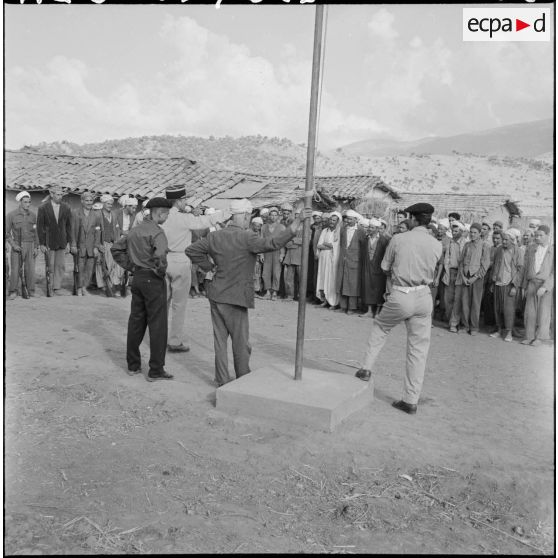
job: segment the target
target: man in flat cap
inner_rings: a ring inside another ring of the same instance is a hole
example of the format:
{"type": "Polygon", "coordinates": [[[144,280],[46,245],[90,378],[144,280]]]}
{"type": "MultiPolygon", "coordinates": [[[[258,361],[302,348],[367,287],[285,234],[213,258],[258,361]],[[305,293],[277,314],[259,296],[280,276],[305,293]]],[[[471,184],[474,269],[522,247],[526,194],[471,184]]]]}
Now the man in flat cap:
{"type": "Polygon", "coordinates": [[[167,311],[167,298],[165,276],[167,268],[167,257],[168,245],[166,236],[161,226],[166,220],[173,203],[162,197],[154,197],[145,205],[151,212],[126,235],[113,244],[111,251],[115,261],[123,268],[133,273],[131,310],[128,323],[126,355],[129,375],[133,375],[141,372],[141,361],[140,346],[149,327],[150,354],[149,369],[145,377],[147,381],[169,380],[174,377],[164,369],[168,334],[167,311]]]}
{"type": "Polygon", "coordinates": [[[71,246],[70,250],[73,255],[77,254],[79,273],[78,290],[77,294],[83,296],[88,294],[87,288],[92,278],[96,260],[102,247],[101,240],[101,216],[99,211],[93,209],[94,195],[90,192],[84,192],[81,196],[81,208],[77,209],[73,214],[72,223],[71,246]]]}
{"type": "Polygon", "coordinates": [[[185,255],[185,250],[192,242],[192,231],[200,231],[213,227],[219,223],[226,221],[230,216],[230,212],[220,210],[204,215],[185,211],[188,206],[185,185],[176,185],[165,191],[165,197],[173,203],[168,218],[162,226],[167,238],[169,249],[167,256],[168,265],[166,273],[169,322],[168,350],[172,352],[189,352],[185,334],[185,323],[186,309],[192,282],[192,267],[190,259],[185,255]]]}
{"type": "MultiPolygon", "coordinates": [[[[284,254],[284,249],[281,248],[274,251],[268,252],[264,254],[264,259],[262,275],[265,293],[269,292],[269,296],[270,300],[276,300],[276,294],[279,290],[280,286],[281,272],[281,264],[284,254]]],[[[262,228],[262,236],[266,239],[273,237],[277,235],[285,230],[285,226],[278,221],[279,211],[275,206],[269,209],[268,219],[262,228]]]]}
{"type": "Polygon", "coordinates": [[[480,312],[484,283],[484,278],[490,266],[490,246],[481,239],[481,223],[472,223],[469,229],[470,240],[464,246],[461,254],[456,281],[456,289],[461,288],[461,320],[464,327],[462,331],[467,332],[474,336],[478,334],[480,312]]]}
{"type": "Polygon", "coordinates": [[[17,297],[20,269],[23,264],[25,283],[30,297],[35,295],[35,259],[38,253],[39,241],[37,233],[37,218],[35,213],[30,210],[31,204],[31,195],[25,191],[17,193],[15,200],[19,203],[19,207],[7,214],[5,224],[5,238],[11,249],[10,265],[9,300],[13,300],[17,297]]]}
{"type": "Polygon", "coordinates": [[[249,361],[251,350],[249,335],[248,308],[254,308],[254,271],[257,254],[276,251],[294,237],[302,219],[311,217],[311,209],[304,209],[299,216],[285,229],[270,237],[265,238],[249,229],[252,210],[252,205],[247,199],[232,201],[230,207],[232,218],[227,227],[209,234],[186,248],[186,255],[203,270],[209,270],[216,266],[214,278],[209,286],[207,295],[210,302],[214,336],[215,358],[215,382],[220,386],[230,381],[228,369],[227,347],[228,337],[231,337],[236,379],[250,372],[249,361]]]}
{"type": "Polygon", "coordinates": [[[102,205],[100,212],[101,218],[101,250],[102,254],[97,258],[95,269],[97,284],[99,288],[105,288],[105,292],[109,296],[120,294],[120,290],[116,287],[120,284],[124,272],[120,266],[113,260],[110,249],[113,244],[120,236],[120,227],[117,216],[113,212],[114,198],[109,194],[104,194],[99,198],[102,205]]]}
{"type": "Polygon", "coordinates": [[[49,265],[53,278],[53,294],[58,295],[67,294],[61,289],[61,284],[65,271],[65,255],[69,250],[69,244],[71,240],[71,226],[72,216],[70,207],[62,201],[64,193],[61,187],[55,184],[49,184],[49,198],[38,208],[37,229],[41,252],[49,259],[49,265]]]}
{"type": "Polygon", "coordinates": [[[407,360],[402,399],[393,403],[393,407],[410,414],[416,413],[418,400],[421,392],[430,341],[432,318],[432,299],[429,286],[433,283],[435,269],[442,252],[441,244],[430,235],[426,227],[430,222],[434,209],[429,203],[416,203],[405,210],[410,216],[411,230],[404,234],[394,236],[388,246],[381,265],[384,272],[391,277],[391,291],[382,310],[372,321],[372,327],[361,369],[355,375],[362,380],[368,381],[372,374],[372,367],[391,329],[404,320],[407,328],[407,360]]]}

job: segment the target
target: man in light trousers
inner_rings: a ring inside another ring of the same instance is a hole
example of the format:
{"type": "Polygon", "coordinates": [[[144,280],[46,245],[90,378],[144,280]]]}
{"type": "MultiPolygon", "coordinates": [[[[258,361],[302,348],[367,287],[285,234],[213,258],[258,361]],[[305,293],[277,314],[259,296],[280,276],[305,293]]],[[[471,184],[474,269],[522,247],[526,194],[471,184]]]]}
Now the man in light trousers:
{"type": "Polygon", "coordinates": [[[168,218],[162,226],[168,240],[169,251],[167,255],[167,266],[166,275],[169,324],[168,351],[173,352],[185,352],[189,351],[185,335],[185,322],[186,310],[191,284],[191,262],[185,253],[185,249],[191,244],[192,230],[199,230],[208,229],[218,223],[226,220],[231,216],[229,211],[217,211],[210,215],[194,215],[187,203],[185,185],[175,185],[165,191],[165,198],[174,202],[168,218]]]}
{"type": "Polygon", "coordinates": [[[372,327],[361,369],[357,370],[356,377],[366,381],[370,380],[374,363],[385,342],[387,335],[393,327],[404,321],[407,329],[407,359],[402,400],[392,402],[392,406],[409,414],[415,414],[423,382],[426,363],[430,342],[432,318],[432,299],[429,286],[433,283],[436,266],[442,251],[442,245],[431,235],[426,227],[430,222],[434,209],[429,203],[417,203],[404,210],[410,215],[411,230],[404,234],[394,236],[387,248],[381,266],[384,271],[391,279],[391,292],[382,310],[373,320],[372,327]]]}

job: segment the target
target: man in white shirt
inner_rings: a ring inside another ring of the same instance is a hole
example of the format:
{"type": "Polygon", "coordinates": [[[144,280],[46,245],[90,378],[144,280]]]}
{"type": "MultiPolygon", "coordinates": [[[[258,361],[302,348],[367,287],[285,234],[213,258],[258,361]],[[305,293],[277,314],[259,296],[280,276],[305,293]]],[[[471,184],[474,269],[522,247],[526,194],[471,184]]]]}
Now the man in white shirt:
{"type": "Polygon", "coordinates": [[[195,216],[191,212],[191,208],[187,203],[185,185],[177,185],[165,190],[166,198],[173,201],[173,206],[170,211],[168,218],[162,226],[167,238],[169,251],[167,255],[168,266],[166,271],[167,291],[167,298],[169,309],[169,327],[168,350],[172,352],[189,352],[189,347],[186,343],[184,328],[186,307],[189,296],[192,278],[191,261],[185,254],[185,250],[192,242],[192,230],[203,230],[230,219],[230,211],[216,211],[212,214],[195,216]]]}

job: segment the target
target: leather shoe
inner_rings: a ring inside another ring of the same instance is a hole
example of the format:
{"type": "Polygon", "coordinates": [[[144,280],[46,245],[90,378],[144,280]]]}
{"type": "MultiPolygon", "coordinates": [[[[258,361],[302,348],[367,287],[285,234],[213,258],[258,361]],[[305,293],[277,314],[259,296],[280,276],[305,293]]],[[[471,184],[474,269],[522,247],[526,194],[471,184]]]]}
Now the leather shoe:
{"type": "Polygon", "coordinates": [[[168,345],[167,347],[169,352],[187,352],[190,350],[189,346],[185,346],[182,342],[180,345],[168,345]]]}
{"type": "Polygon", "coordinates": [[[415,404],[409,404],[401,400],[392,403],[392,406],[409,414],[416,414],[417,409],[417,405],[415,404]]]}
{"type": "Polygon", "coordinates": [[[369,381],[371,376],[371,371],[366,369],[365,369],[360,368],[355,374],[356,377],[364,381],[369,381]]]}
{"type": "Polygon", "coordinates": [[[157,374],[153,374],[149,372],[146,377],[147,381],[152,382],[160,380],[170,380],[174,378],[175,377],[171,374],[170,374],[165,371],[161,373],[157,374]]]}
{"type": "Polygon", "coordinates": [[[135,366],[133,367],[128,367],[127,371],[128,375],[132,376],[137,374],[141,373],[141,367],[139,366],[135,366]]]}

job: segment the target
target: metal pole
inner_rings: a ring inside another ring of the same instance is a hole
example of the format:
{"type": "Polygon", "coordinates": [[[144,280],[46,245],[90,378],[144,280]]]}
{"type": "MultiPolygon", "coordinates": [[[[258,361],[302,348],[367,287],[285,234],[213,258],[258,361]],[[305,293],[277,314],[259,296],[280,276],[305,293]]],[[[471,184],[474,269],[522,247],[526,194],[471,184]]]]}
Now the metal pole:
{"type": "MultiPolygon", "coordinates": [[[[323,5],[316,5],[312,73],[307,157],[305,191],[304,204],[305,208],[312,208],[312,194],[314,186],[314,177],[316,133],[319,86],[323,24],[323,5]]],[[[295,380],[301,380],[302,374],[306,296],[308,273],[308,263],[310,232],[310,219],[305,219],[303,225],[303,235],[299,285],[299,292],[296,351],[295,364],[295,380]]]]}

